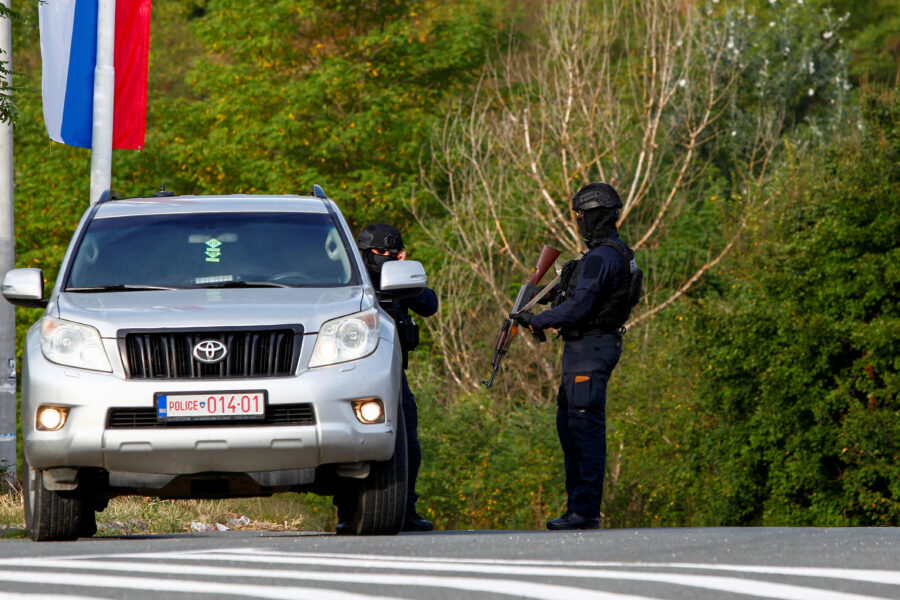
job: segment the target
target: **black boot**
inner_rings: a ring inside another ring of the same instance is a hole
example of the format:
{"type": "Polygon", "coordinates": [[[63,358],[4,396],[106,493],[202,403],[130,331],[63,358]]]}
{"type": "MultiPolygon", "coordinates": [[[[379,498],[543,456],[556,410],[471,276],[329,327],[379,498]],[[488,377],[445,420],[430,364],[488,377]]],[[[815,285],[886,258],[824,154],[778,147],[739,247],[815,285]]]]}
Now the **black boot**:
{"type": "Polygon", "coordinates": [[[421,517],[416,513],[415,512],[406,515],[402,528],[402,531],[420,531],[424,532],[433,530],[433,523],[421,517]]]}
{"type": "Polygon", "coordinates": [[[556,519],[551,520],[547,522],[547,528],[551,530],[580,530],[599,529],[600,525],[600,518],[591,518],[585,517],[577,513],[568,510],[564,515],[556,519]]]}
{"type": "Polygon", "coordinates": [[[353,535],[353,532],[349,523],[343,521],[339,521],[335,528],[335,535],[353,535]]]}

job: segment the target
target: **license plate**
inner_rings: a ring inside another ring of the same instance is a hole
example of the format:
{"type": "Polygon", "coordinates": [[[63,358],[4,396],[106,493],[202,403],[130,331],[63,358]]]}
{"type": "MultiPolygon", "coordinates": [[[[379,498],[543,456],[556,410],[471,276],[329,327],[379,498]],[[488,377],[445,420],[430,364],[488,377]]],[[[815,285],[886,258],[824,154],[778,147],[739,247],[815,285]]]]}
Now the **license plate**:
{"type": "Polygon", "coordinates": [[[204,420],[227,419],[256,419],[264,417],[266,402],[266,391],[240,391],[239,392],[193,393],[160,393],[154,394],[158,420],[204,420]]]}

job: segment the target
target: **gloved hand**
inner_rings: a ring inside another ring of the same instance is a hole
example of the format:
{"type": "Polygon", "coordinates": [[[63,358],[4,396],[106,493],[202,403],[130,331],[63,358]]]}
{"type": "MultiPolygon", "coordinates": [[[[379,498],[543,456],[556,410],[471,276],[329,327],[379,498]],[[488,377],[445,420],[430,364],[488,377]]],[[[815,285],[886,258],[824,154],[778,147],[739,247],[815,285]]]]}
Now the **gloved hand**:
{"type": "Polygon", "coordinates": [[[528,311],[524,311],[516,313],[510,314],[510,317],[521,325],[531,330],[532,328],[531,322],[534,316],[532,312],[528,311]]]}
{"type": "Polygon", "coordinates": [[[532,323],[532,320],[534,316],[530,311],[524,311],[512,314],[509,316],[529,330],[532,334],[536,343],[541,343],[546,341],[546,336],[544,333],[543,329],[535,328],[532,323]]]}

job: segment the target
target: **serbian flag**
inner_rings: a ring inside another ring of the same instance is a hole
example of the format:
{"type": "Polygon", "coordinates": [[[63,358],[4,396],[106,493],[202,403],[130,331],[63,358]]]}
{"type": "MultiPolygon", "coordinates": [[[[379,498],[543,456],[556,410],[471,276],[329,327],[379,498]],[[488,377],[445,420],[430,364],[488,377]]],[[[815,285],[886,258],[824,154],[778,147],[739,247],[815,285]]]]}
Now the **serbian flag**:
{"type": "MultiPolygon", "coordinates": [[[[56,142],[91,149],[94,76],[96,60],[98,0],[44,0],[39,6],[39,27],[43,70],[42,89],[44,119],[49,137],[56,142]]],[[[140,149],[144,148],[147,87],[151,0],[116,0],[114,69],[115,73],[113,149],[140,149]]]]}

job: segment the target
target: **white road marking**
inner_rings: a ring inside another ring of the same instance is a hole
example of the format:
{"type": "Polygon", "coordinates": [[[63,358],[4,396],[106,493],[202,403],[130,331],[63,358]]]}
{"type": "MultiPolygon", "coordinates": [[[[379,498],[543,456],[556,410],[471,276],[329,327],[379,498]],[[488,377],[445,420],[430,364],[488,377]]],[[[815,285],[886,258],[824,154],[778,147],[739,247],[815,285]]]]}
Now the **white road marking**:
{"type": "MultiPolygon", "coordinates": [[[[569,600],[659,600],[649,597],[590,590],[574,587],[501,579],[489,579],[416,575],[367,574],[332,572],[296,571],[184,565],[161,563],[140,563],[127,561],[69,560],[30,558],[0,560],[2,566],[11,566],[81,570],[118,571],[137,573],[181,575],[196,575],[213,578],[228,577],[240,577],[274,579],[292,579],[338,583],[442,588],[510,595],[538,600],[558,600],[563,597],[569,600]]],[[[74,577],[88,578],[72,585],[90,585],[100,582],[142,582],[151,580],[138,577],[134,578],[116,576],[70,575],[74,577]]],[[[319,588],[271,588],[297,591],[315,590],[316,598],[326,598],[319,588]]],[[[174,584],[174,588],[184,592],[197,591],[212,593],[211,589],[195,590],[178,587],[178,580],[163,580],[174,584]]],[[[132,589],[157,589],[151,585],[145,588],[139,585],[110,585],[105,587],[128,587],[132,589]]],[[[42,573],[31,572],[32,581],[48,582],[42,573]]],[[[280,598],[285,596],[266,596],[264,591],[255,591],[246,593],[257,597],[280,598]]],[[[175,553],[166,557],[181,560],[192,555],[175,553]]],[[[9,580],[8,571],[0,569],[0,581],[9,580]]],[[[380,597],[351,594],[346,598],[376,598],[380,597]]],[[[268,587],[243,585],[254,590],[266,590],[268,587]]],[[[239,594],[244,592],[224,591],[219,593],[239,594]]],[[[219,584],[229,589],[233,584],[219,584]]],[[[235,555],[234,560],[240,560],[240,555],[235,555]]]]}
{"type": "Polygon", "coordinates": [[[0,591],[0,600],[103,600],[96,596],[83,596],[67,595],[53,594],[31,593],[20,593],[0,591]]]}
{"type": "MultiPolygon", "coordinates": [[[[662,568],[725,571],[765,574],[852,580],[891,585],[900,585],[900,571],[817,567],[793,567],[690,563],[629,562],[597,561],[546,561],[506,559],[466,559],[352,554],[320,553],[295,553],[254,549],[248,549],[246,552],[262,556],[276,556],[345,559],[357,561],[363,560],[386,563],[377,567],[384,568],[401,561],[415,561],[423,563],[423,567],[429,563],[440,564],[450,564],[512,566],[614,568],[662,568]]],[[[205,552],[220,554],[232,554],[232,550],[210,550],[205,552]]]]}
{"type": "MultiPolygon", "coordinates": [[[[377,596],[323,589],[218,583],[224,590],[217,592],[208,581],[149,580],[142,577],[106,576],[34,572],[22,576],[18,570],[12,575],[1,567],[8,566],[115,571],[152,574],[197,575],[207,578],[236,577],[301,580],[349,584],[418,586],[512,595],[540,600],[652,600],[644,597],[512,579],[491,579],[442,575],[449,573],[584,579],[625,580],[669,584],[783,600],[884,600],[878,597],[736,577],[665,572],[647,572],[646,569],[683,569],[839,579],[900,586],[900,572],[887,570],[680,563],[658,563],[595,561],[554,561],[438,558],[357,554],[299,553],[247,548],[239,554],[231,550],[208,550],[189,552],[131,553],[42,559],[34,558],[0,559],[0,580],[56,583],[46,576],[56,576],[73,585],[241,595],[265,598],[297,598],[296,593],[310,591],[322,599],[371,600],[377,596]],[[204,561],[328,567],[353,567],[354,573],[222,567],[163,563],[132,562],[124,559],[179,561],[204,561]],[[359,572],[363,570],[438,571],[440,576],[359,572]],[[202,589],[192,589],[192,584],[202,585],[202,589]]],[[[57,600],[52,595],[39,600],[57,600]]]]}
{"type": "MultiPolygon", "coordinates": [[[[773,583],[745,578],[692,574],[638,572],[631,571],[558,567],[548,567],[474,563],[425,561],[407,557],[386,557],[365,555],[348,555],[352,558],[331,558],[313,554],[293,553],[261,553],[235,554],[228,551],[177,554],[159,553],[155,557],[183,560],[205,560],[323,566],[363,568],[378,568],[420,571],[424,569],[445,572],[491,574],[495,575],[624,580],[672,584],[690,587],[750,595],[781,600],[882,600],[878,597],[789,584],[773,583]]],[[[380,577],[379,573],[363,577],[380,577]]]]}
{"type": "Polygon", "coordinates": [[[196,580],[155,579],[140,577],[110,576],[99,577],[95,574],[57,573],[49,573],[45,571],[14,571],[0,570],[0,581],[34,584],[46,584],[100,588],[110,588],[149,591],[230,595],[277,600],[296,600],[304,595],[320,600],[397,600],[395,596],[388,597],[354,593],[311,587],[290,587],[262,586],[234,583],[221,583],[212,581],[196,580]]]}

